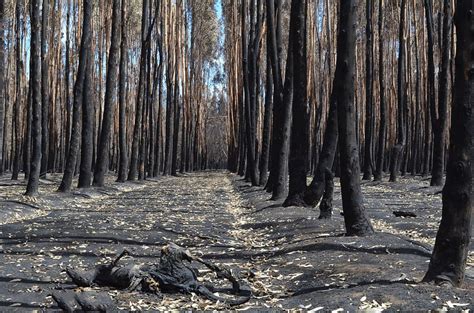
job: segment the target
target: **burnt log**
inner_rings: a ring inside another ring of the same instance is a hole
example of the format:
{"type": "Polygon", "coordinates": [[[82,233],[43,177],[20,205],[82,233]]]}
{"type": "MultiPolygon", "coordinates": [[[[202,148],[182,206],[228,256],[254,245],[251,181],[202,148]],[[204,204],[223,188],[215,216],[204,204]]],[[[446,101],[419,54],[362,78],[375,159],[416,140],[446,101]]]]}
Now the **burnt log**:
{"type": "Polygon", "coordinates": [[[163,293],[183,293],[187,294],[194,293],[215,302],[219,301],[225,305],[234,306],[242,304],[250,300],[251,291],[247,286],[243,286],[230,270],[202,259],[193,255],[187,250],[175,244],[171,243],[162,248],[159,263],[150,265],[140,264],[120,265],[119,262],[124,256],[129,255],[129,251],[124,251],[109,264],[97,265],[94,269],[86,271],[69,268],[65,271],[75,284],[81,287],[110,287],[127,291],[139,291],[159,295],[163,293]],[[191,265],[192,261],[201,263],[216,274],[217,278],[228,280],[233,285],[230,291],[207,284],[202,283],[198,281],[197,272],[191,265]],[[232,298],[217,296],[214,291],[232,294],[232,298]]]}

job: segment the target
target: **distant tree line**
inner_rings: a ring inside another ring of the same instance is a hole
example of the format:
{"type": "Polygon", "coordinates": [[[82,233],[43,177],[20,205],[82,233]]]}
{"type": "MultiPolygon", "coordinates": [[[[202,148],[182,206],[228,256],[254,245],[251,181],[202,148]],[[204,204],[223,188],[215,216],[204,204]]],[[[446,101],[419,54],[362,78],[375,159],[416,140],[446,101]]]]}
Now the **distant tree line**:
{"type": "Polygon", "coordinates": [[[37,194],[39,178],[47,178],[48,173],[64,173],[59,190],[66,191],[71,190],[74,178],[78,177],[78,187],[104,186],[107,171],[114,171],[119,181],[134,180],[208,168],[225,167],[225,157],[217,147],[225,145],[225,137],[208,141],[207,132],[220,121],[224,121],[222,96],[214,86],[219,84],[219,69],[217,65],[219,25],[214,1],[178,0],[29,0],[8,1],[0,1],[0,59],[1,63],[0,84],[0,173],[9,172],[15,181],[22,172],[28,181],[28,195],[37,194]]]}

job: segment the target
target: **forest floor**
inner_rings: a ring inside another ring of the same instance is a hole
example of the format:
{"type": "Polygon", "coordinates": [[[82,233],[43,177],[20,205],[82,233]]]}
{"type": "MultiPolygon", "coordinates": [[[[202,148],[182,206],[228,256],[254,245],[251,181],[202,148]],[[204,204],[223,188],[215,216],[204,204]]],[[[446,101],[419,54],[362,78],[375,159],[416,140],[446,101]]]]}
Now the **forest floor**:
{"type": "MultiPolygon", "coordinates": [[[[280,202],[269,201],[269,195],[260,188],[251,187],[239,178],[224,172],[204,172],[133,183],[118,184],[109,179],[108,187],[77,190],[67,195],[56,193],[59,176],[52,176],[41,184],[41,196],[34,198],[23,197],[24,183],[12,183],[6,178],[0,179],[0,311],[57,309],[49,295],[57,288],[72,286],[63,270],[68,266],[90,268],[100,260],[113,257],[125,248],[133,253],[127,262],[158,262],[162,245],[172,242],[185,247],[198,256],[233,269],[253,290],[253,298],[239,309],[298,309],[317,311],[371,309],[381,310],[474,309],[474,252],[471,245],[466,281],[462,290],[419,283],[427,268],[441,212],[440,188],[429,188],[429,181],[419,178],[403,178],[398,184],[363,182],[367,210],[377,232],[374,236],[363,238],[345,237],[338,180],[335,189],[335,214],[331,220],[318,220],[318,210],[307,208],[282,208],[280,202]],[[417,218],[398,218],[391,213],[397,209],[416,213],[417,218]]],[[[166,295],[162,298],[145,294],[107,290],[122,310],[208,309],[224,309],[224,307],[194,295],[166,295]]],[[[204,280],[213,279],[209,272],[202,271],[204,280]]]]}

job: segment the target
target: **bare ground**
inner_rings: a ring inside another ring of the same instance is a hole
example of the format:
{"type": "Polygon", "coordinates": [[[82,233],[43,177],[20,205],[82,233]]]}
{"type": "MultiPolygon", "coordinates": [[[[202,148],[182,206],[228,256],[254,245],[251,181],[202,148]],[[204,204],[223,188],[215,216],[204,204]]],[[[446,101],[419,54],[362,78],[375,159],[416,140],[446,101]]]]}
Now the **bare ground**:
{"type": "MultiPolygon", "coordinates": [[[[429,182],[420,178],[403,179],[397,184],[365,182],[363,186],[368,212],[377,231],[377,235],[367,238],[344,237],[339,188],[336,181],[335,214],[331,221],[318,221],[318,211],[310,208],[282,208],[278,202],[268,201],[269,195],[230,174],[222,172],[205,172],[136,183],[116,184],[110,177],[107,188],[76,191],[66,195],[54,193],[59,177],[42,182],[40,198],[27,198],[21,195],[25,186],[0,179],[0,311],[51,310],[57,309],[49,295],[54,289],[72,287],[63,271],[66,266],[85,268],[111,257],[126,248],[132,251],[133,257],[127,262],[153,262],[159,258],[161,246],[171,241],[189,248],[195,254],[232,268],[251,286],[255,297],[239,309],[303,309],[316,311],[374,309],[400,310],[459,309],[474,309],[474,265],[472,244],[464,289],[440,287],[419,283],[427,267],[440,215],[441,201],[438,189],[428,187],[429,182]],[[392,213],[395,209],[416,213],[417,218],[397,218],[392,213]]],[[[120,308],[126,310],[205,309],[225,309],[222,305],[212,303],[194,295],[166,295],[162,297],[108,290],[120,308]]],[[[201,269],[204,279],[219,284],[211,274],[201,269]]]]}

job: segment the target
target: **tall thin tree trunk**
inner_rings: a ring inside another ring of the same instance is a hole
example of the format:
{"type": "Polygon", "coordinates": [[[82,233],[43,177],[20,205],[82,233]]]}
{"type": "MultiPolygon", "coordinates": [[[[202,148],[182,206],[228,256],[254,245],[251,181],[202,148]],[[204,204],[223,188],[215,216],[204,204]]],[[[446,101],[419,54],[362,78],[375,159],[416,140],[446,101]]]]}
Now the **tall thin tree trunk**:
{"type": "Polygon", "coordinates": [[[31,28],[31,40],[30,51],[31,63],[30,76],[31,74],[30,82],[32,105],[32,149],[31,160],[31,165],[26,192],[25,194],[29,196],[35,196],[38,192],[41,161],[41,46],[40,42],[41,34],[41,30],[40,7],[39,0],[30,0],[31,28]]]}
{"type": "Polygon", "coordinates": [[[70,78],[71,74],[70,65],[70,22],[71,0],[67,0],[66,36],[66,52],[65,59],[66,57],[65,64],[65,76],[66,100],[65,98],[66,106],[66,122],[64,134],[64,143],[65,150],[64,152],[67,156],[70,142],[71,130],[71,111],[70,88],[70,78]]]}
{"type": "MultiPolygon", "coordinates": [[[[269,38],[267,42],[266,75],[265,102],[264,120],[263,124],[262,145],[262,151],[260,163],[260,168],[259,185],[265,185],[267,181],[268,177],[268,173],[270,157],[270,146],[272,125],[271,124],[272,119],[273,101],[273,83],[271,61],[269,56],[270,52],[269,50],[269,46],[271,43],[269,38]]],[[[267,34],[268,38],[270,36],[267,34]]]]}
{"type": "Polygon", "coordinates": [[[282,66],[282,60],[281,20],[281,15],[282,5],[281,0],[267,0],[267,20],[268,34],[270,37],[270,47],[268,56],[271,60],[272,68],[273,84],[274,88],[273,93],[273,120],[272,124],[275,125],[272,136],[271,157],[271,168],[269,177],[265,188],[269,192],[273,192],[278,174],[280,161],[280,155],[283,139],[283,127],[278,126],[283,124],[284,113],[283,96],[283,89],[282,66]]]}
{"type": "Polygon", "coordinates": [[[366,216],[365,211],[360,183],[360,176],[359,153],[356,137],[356,125],[354,96],[355,68],[356,27],[357,23],[356,11],[358,0],[340,0],[339,34],[337,44],[337,60],[333,91],[336,95],[336,101],[338,105],[338,116],[340,159],[341,177],[341,189],[345,224],[347,235],[363,236],[372,234],[374,232],[370,222],[366,216]]]}
{"type": "Polygon", "coordinates": [[[80,167],[78,186],[80,188],[88,188],[91,186],[92,178],[93,148],[93,133],[94,131],[93,126],[94,111],[93,88],[93,79],[92,75],[94,62],[92,57],[93,53],[90,43],[87,47],[87,58],[86,71],[84,77],[82,104],[82,135],[80,167]]]}
{"type": "Polygon", "coordinates": [[[364,159],[363,180],[370,180],[373,173],[373,164],[372,157],[373,145],[372,141],[373,137],[374,120],[373,115],[373,88],[374,84],[373,73],[373,32],[372,27],[373,1],[366,1],[366,74],[366,109],[365,132],[364,155],[364,159]]]}
{"type": "Polygon", "coordinates": [[[292,101],[292,121],[289,162],[289,194],[283,206],[301,206],[305,204],[304,200],[304,196],[307,186],[306,182],[307,178],[309,146],[309,108],[307,100],[307,67],[306,44],[306,6],[304,0],[293,0],[291,8],[290,29],[290,35],[292,38],[292,46],[288,46],[292,51],[293,65],[295,69],[293,76],[294,93],[292,101]]]}
{"type": "Polygon", "coordinates": [[[441,67],[439,77],[439,88],[438,105],[436,109],[436,103],[431,103],[432,109],[431,108],[433,133],[433,164],[431,182],[431,186],[441,186],[443,182],[445,155],[445,148],[447,125],[447,111],[448,93],[449,85],[448,81],[449,75],[450,53],[451,43],[451,0],[444,0],[443,23],[443,38],[441,46],[442,47],[441,60],[441,67]]]}
{"type": "Polygon", "coordinates": [[[474,95],[474,61],[473,57],[474,51],[474,22],[472,15],[474,8],[474,2],[458,0],[456,9],[455,22],[457,34],[457,48],[454,91],[452,109],[452,124],[446,182],[443,191],[443,204],[442,217],[428,271],[424,277],[424,281],[434,281],[438,283],[447,283],[457,286],[461,286],[463,282],[471,235],[472,203],[473,192],[472,187],[472,177],[474,169],[473,129],[474,123],[472,111],[474,95]]]}
{"type": "Polygon", "coordinates": [[[398,177],[401,163],[406,143],[406,122],[405,118],[406,92],[406,82],[405,59],[405,28],[406,6],[406,0],[401,0],[400,12],[399,35],[398,71],[397,92],[398,101],[397,120],[397,144],[393,147],[392,152],[390,175],[390,182],[396,182],[398,177]]]}
{"type": "Polygon", "coordinates": [[[42,147],[41,168],[40,173],[41,177],[45,178],[48,170],[49,146],[49,111],[50,107],[49,86],[49,62],[48,47],[49,33],[49,0],[43,0],[41,34],[41,87],[42,109],[42,118],[41,122],[42,126],[42,133],[41,137],[42,147]]]}
{"type": "Polygon", "coordinates": [[[107,173],[109,164],[109,145],[112,127],[114,108],[115,92],[117,81],[117,72],[120,49],[120,0],[113,0],[112,26],[110,52],[109,51],[107,71],[105,96],[104,111],[100,136],[97,147],[97,161],[95,165],[93,184],[96,186],[104,186],[105,174],[107,173]]]}
{"type": "Polygon", "coordinates": [[[79,62],[76,81],[75,82],[73,94],[73,105],[72,128],[70,144],[68,151],[63,178],[58,191],[65,192],[69,191],[71,189],[72,181],[76,167],[80,140],[80,126],[81,106],[83,102],[84,83],[85,79],[88,53],[91,44],[92,30],[92,16],[94,0],[84,0],[83,5],[83,20],[81,44],[79,58],[79,62]]]}
{"type": "Polygon", "coordinates": [[[14,135],[14,139],[13,146],[14,144],[13,157],[12,180],[17,180],[19,175],[20,167],[21,154],[20,139],[20,116],[22,99],[21,76],[22,71],[21,70],[22,67],[18,65],[22,65],[21,53],[21,1],[17,1],[15,8],[15,58],[17,64],[15,77],[16,81],[15,88],[15,102],[13,111],[12,124],[14,135]]]}
{"type": "Polygon", "coordinates": [[[123,182],[126,180],[128,160],[126,129],[126,66],[128,57],[127,48],[127,40],[126,17],[126,10],[127,0],[122,0],[121,15],[122,22],[121,29],[120,63],[119,68],[119,160],[118,181],[123,182]]]}
{"type": "Polygon", "coordinates": [[[7,27],[6,22],[5,1],[0,1],[0,175],[3,175],[4,167],[4,129],[5,103],[6,105],[5,96],[5,86],[6,62],[5,46],[5,31],[7,27]]]}
{"type": "Polygon", "coordinates": [[[256,63],[255,59],[254,42],[253,44],[255,33],[254,20],[253,16],[255,15],[255,0],[250,0],[250,25],[251,25],[249,38],[247,43],[247,0],[242,0],[242,25],[241,29],[242,43],[243,78],[244,90],[244,98],[245,114],[247,122],[246,127],[247,155],[247,172],[251,181],[253,186],[258,185],[256,162],[255,137],[255,69],[256,63]]]}
{"type": "Polygon", "coordinates": [[[146,36],[147,22],[147,11],[148,9],[147,0],[144,0],[142,6],[142,14],[141,37],[140,67],[139,72],[137,91],[136,93],[135,122],[133,132],[131,152],[131,158],[127,180],[132,181],[137,179],[141,136],[142,112],[144,108],[143,107],[144,87],[145,82],[146,60],[147,34],[146,36]]]}
{"type": "Polygon", "coordinates": [[[381,181],[384,165],[385,148],[386,132],[386,104],[385,93],[384,70],[384,19],[383,15],[384,11],[384,7],[383,0],[379,0],[379,18],[378,22],[379,38],[379,59],[378,63],[379,67],[379,91],[380,111],[379,118],[378,147],[376,163],[376,170],[374,176],[374,181],[381,181]]]}

